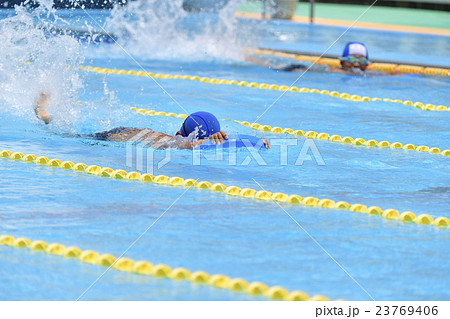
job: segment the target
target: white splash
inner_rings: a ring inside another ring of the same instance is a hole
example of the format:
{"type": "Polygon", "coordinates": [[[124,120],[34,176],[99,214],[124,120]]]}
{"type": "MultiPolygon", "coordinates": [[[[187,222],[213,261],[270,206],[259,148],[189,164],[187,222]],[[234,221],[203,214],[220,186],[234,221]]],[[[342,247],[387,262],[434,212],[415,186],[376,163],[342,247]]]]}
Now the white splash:
{"type": "Polygon", "coordinates": [[[106,29],[111,31],[118,35],[119,41],[130,53],[142,59],[148,58],[169,60],[176,59],[184,61],[201,60],[243,60],[243,45],[239,39],[238,34],[237,21],[234,15],[237,7],[242,0],[231,0],[216,14],[200,13],[190,14],[183,9],[183,0],[162,1],[158,0],[138,0],[130,2],[125,6],[117,6],[112,10],[111,15],[106,24],[106,29]]]}
{"type": "Polygon", "coordinates": [[[10,112],[37,122],[33,108],[40,93],[46,94],[49,98],[49,105],[48,112],[52,119],[52,124],[69,131],[75,118],[79,116],[79,112],[74,107],[78,93],[82,86],[81,76],[77,69],[82,59],[78,42],[73,37],[62,35],[52,35],[48,33],[49,19],[54,21],[58,19],[56,12],[52,7],[53,0],[41,0],[41,6],[32,11],[20,6],[16,6],[16,15],[0,21],[0,112],[10,112]]]}

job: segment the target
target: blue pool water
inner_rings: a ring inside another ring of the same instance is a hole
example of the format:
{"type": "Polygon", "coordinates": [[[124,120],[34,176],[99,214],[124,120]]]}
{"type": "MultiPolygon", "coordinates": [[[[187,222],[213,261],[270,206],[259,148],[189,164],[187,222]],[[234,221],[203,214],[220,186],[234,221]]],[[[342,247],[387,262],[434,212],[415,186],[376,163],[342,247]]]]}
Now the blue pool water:
{"type": "MultiPolygon", "coordinates": [[[[154,173],[238,186],[368,205],[449,217],[450,191],[448,158],[440,155],[399,150],[368,148],[314,140],[325,165],[318,165],[314,157],[300,165],[294,164],[306,139],[254,131],[231,120],[254,121],[279,97],[280,92],[183,80],[157,79],[165,92],[149,78],[79,72],[74,69],[79,64],[111,68],[140,70],[140,66],[148,72],[199,76],[291,85],[300,73],[282,73],[246,63],[242,60],[243,46],[231,40],[253,36],[251,45],[321,52],[344,29],[306,26],[285,22],[233,21],[229,37],[217,40],[224,30],[212,28],[206,35],[196,36],[204,19],[216,24],[214,16],[183,16],[184,35],[166,34],[166,42],[123,41],[124,48],[130,55],[114,45],[89,45],[65,36],[56,36],[53,40],[42,37],[31,26],[36,23],[49,23],[47,18],[31,18],[28,13],[2,10],[0,14],[0,34],[5,46],[0,51],[0,148],[128,171],[125,144],[94,141],[84,135],[120,126],[145,127],[173,135],[183,122],[178,118],[145,116],[130,111],[129,106],[178,113],[187,113],[202,110],[216,114],[225,132],[247,134],[268,138],[272,149],[260,153],[265,165],[254,162],[241,165],[248,154],[244,149],[237,152],[237,165],[229,165],[229,153],[221,160],[202,160],[200,165],[194,165],[192,150],[170,151],[170,161],[154,173]],[[55,120],[48,127],[36,119],[32,107],[36,94],[43,88],[55,97],[49,111],[55,120]],[[289,147],[286,166],[280,164],[283,153],[277,143],[289,147]],[[23,41],[13,41],[7,35],[19,37],[20,32],[23,41]],[[21,65],[22,60],[35,61],[32,65],[21,65]]],[[[332,299],[365,300],[448,300],[450,231],[436,227],[404,223],[346,211],[285,205],[228,196],[208,191],[104,178],[1,158],[0,234],[59,243],[118,256],[167,209],[164,215],[125,255],[130,258],[226,275],[326,296],[332,299]],[[283,210],[287,211],[308,233],[304,232],[283,210]],[[338,262],[339,267],[323,249],[338,262]]],[[[358,103],[315,94],[286,93],[257,121],[263,124],[349,136],[450,149],[449,112],[426,112],[401,104],[381,102],[358,103]]],[[[0,245],[0,300],[75,300],[106,269],[73,260],[0,245]]],[[[383,98],[387,97],[449,106],[449,79],[411,75],[364,77],[308,72],[295,85],[383,98]]],[[[110,270],[82,298],[86,300],[265,300],[259,297],[199,285],[125,273],[110,270]]],[[[372,56],[376,58],[450,65],[448,38],[444,37],[373,31],[350,30],[328,53],[338,54],[346,41],[358,39],[367,42],[372,56]],[[432,50],[420,49],[424,40],[432,50]]],[[[76,10],[57,12],[70,27],[100,30],[91,17],[118,34],[131,25],[116,12],[111,20],[109,12],[76,10]]],[[[154,160],[163,160],[166,151],[154,151],[154,160]]]]}

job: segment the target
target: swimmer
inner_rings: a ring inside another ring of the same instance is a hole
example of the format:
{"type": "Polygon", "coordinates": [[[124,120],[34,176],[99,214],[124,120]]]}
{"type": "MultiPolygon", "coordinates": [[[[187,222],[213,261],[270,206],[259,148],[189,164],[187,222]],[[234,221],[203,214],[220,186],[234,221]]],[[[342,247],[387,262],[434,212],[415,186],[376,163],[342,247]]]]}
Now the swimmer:
{"type": "MultiPolygon", "coordinates": [[[[179,131],[173,136],[151,130],[147,128],[138,128],[120,127],[107,131],[91,134],[88,136],[97,140],[121,142],[127,142],[131,140],[134,142],[140,142],[150,147],[157,149],[163,149],[171,147],[182,149],[192,149],[204,143],[209,140],[214,144],[223,144],[228,138],[227,134],[220,129],[220,124],[218,120],[213,114],[206,112],[195,112],[187,117],[183,123],[179,131]]],[[[50,124],[50,118],[47,113],[48,98],[49,94],[41,93],[35,104],[35,111],[38,118],[42,120],[46,124],[50,124]]],[[[267,139],[261,139],[268,150],[269,146],[267,139]]]]}
{"type": "MultiPolygon", "coordinates": [[[[365,72],[370,63],[368,59],[368,51],[365,45],[359,42],[350,42],[345,45],[342,57],[339,58],[340,62],[340,67],[328,67],[321,65],[315,65],[310,68],[310,71],[314,71],[318,72],[320,71],[349,74],[365,74],[365,72]]],[[[246,61],[248,62],[255,63],[260,65],[277,71],[292,72],[303,72],[308,69],[308,65],[299,63],[295,63],[286,65],[275,64],[268,60],[254,57],[247,57],[246,61]]]]}
{"type": "Polygon", "coordinates": [[[356,73],[361,71],[365,72],[370,62],[368,59],[368,51],[366,47],[363,43],[357,42],[348,42],[345,47],[342,56],[340,59],[341,65],[341,69],[345,72],[356,73]]]}

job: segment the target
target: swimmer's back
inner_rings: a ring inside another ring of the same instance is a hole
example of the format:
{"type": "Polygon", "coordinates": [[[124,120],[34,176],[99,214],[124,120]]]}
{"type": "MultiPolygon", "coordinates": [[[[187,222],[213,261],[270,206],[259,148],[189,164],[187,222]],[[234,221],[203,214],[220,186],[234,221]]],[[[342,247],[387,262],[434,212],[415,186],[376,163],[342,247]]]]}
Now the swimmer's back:
{"type": "MultiPolygon", "coordinates": [[[[144,130],[145,129],[134,128],[130,128],[121,126],[121,127],[114,128],[110,130],[97,133],[95,133],[91,135],[94,139],[104,141],[110,141],[125,142],[129,140],[134,136],[144,130]]],[[[148,130],[152,132],[154,131],[148,130]]]]}
{"type": "Polygon", "coordinates": [[[122,127],[122,126],[110,130],[97,133],[91,135],[91,137],[97,140],[105,141],[124,142],[142,142],[147,145],[157,149],[167,147],[166,143],[174,137],[163,133],[157,132],[147,128],[136,128],[122,127]]]}

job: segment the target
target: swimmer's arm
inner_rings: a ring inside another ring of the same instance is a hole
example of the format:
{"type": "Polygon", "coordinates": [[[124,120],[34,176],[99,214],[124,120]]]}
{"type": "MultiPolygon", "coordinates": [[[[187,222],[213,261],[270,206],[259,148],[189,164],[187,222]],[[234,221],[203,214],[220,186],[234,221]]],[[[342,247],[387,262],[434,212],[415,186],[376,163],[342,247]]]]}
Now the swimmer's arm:
{"type": "Polygon", "coordinates": [[[178,144],[177,141],[171,141],[175,138],[166,134],[165,136],[159,137],[156,142],[152,145],[153,148],[158,149],[165,149],[174,146],[178,148],[181,148],[176,144],[178,144]]]}
{"type": "MultiPolygon", "coordinates": [[[[225,132],[221,131],[219,132],[214,134],[209,137],[209,139],[209,141],[210,139],[212,144],[223,144],[228,138],[227,134],[225,132]]],[[[260,138],[263,142],[264,146],[268,149],[270,148],[267,139],[260,138]]],[[[197,144],[193,147],[200,145],[205,142],[208,141],[208,139],[204,139],[206,140],[200,140],[196,142],[197,144]]]]}
{"type": "Polygon", "coordinates": [[[192,149],[201,144],[207,141],[207,139],[194,141],[186,141],[186,138],[176,136],[157,144],[156,144],[152,146],[156,149],[165,149],[169,148],[184,149],[192,149]]]}
{"type": "Polygon", "coordinates": [[[45,124],[49,124],[50,120],[50,118],[47,114],[48,101],[48,97],[45,93],[40,93],[38,100],[36,102],[34,110],[38,118],[42,120],[45,124]]]}
{"type": "Polygon", "coordinates": [[[168,141],[160,145],[158,145],[158,149],[162,149],[170,147],[172,147],[180,149],[193,149],[209,140],[214,144],[223,144],[228,138],[227,134],[225,132],[221,131],[212,135],[207,139],[198,140],[194,141],[186,141],[186,138],[180,137],[181,136],[176,136],[168,141]]]}
{"type": "MultiPolygon", "coordinates": [[[[212,144],[223,144],[228,138],[227,134],[223,131],[221,131],[212,135],[207,139],[205,139],[194,141],[186,141],[184,137],[176,136],[155,147],[155,148],[162,149],[172,147],[180,149],[193,149],[198,146],[210,140],[212,144]]],[[[266,148],[269,149],[269,142],[265,139],[261,138],[266,148]]]]}

